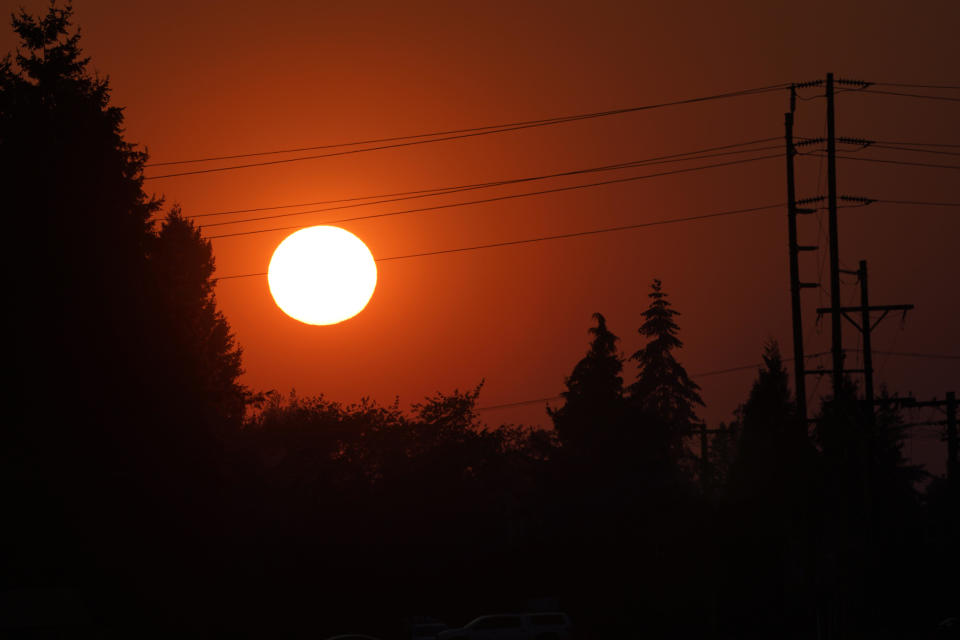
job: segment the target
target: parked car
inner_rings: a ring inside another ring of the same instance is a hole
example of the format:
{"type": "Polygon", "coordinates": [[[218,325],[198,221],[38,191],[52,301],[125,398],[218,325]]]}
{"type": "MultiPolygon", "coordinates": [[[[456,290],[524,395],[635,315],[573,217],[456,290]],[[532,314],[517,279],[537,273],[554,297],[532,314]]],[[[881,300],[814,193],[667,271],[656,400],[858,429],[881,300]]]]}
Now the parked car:
{"type": "Polygon", "coordinates": [[[437,619],[426,617],[416,617],[409,620],[407,624],[407,632],[405,636],[408,640],[435,640],[441,632],[449,629],[448,625],[437,619]]]}
{"type": "Polygon", "coordinates": [[[567,615],[559,612],[544,612],[542,613],[508,614],[485,615],[477,618],[461,628],[444,631],[437,636],[438,640],[569,640],[572,636],[572,625],[567,615]]]}

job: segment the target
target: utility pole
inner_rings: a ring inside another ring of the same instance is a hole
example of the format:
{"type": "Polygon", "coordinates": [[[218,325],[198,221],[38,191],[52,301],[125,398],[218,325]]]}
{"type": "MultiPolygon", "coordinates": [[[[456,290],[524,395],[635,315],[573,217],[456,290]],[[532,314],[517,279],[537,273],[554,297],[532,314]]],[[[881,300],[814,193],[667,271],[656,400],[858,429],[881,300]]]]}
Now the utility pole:
{"type": "Polygon", "coordinates": [[[834,79],[832,73],[828,73],[826,79],[827,154],[828,186],[828,220],[831,308],[833,309],[831,327],[833,395],[835,399],[839,396],[842,387],[843,365],[842,330],[841,316],[838,311],[841,306],[837,208],[836,159],[835,112],[834,99],[834,79]]]}
{"type": "Polygon", "coordinates": [[[957,481],[960,473],[960,463],[958,463],[958,434],[957,413],[958,405],[956,397],[956,393],[951,391],[946,394],[946,408],[947,418],[946,422],[947,430],[947,444],[948,448],[947,469],[947,478],[951,481],[957,481]]]}
{"type": "Polygon", "coordinates": [[[860,285],[861,321],[862,345],[864,377],[864,393],[870,426],[874,426],[874,395],[871,340],[871,320],[870,315],[867,264],[866,260],[861,260],[859,264],[858,275],[860,285]]]}
{"type": "MultiPolygon", "coordinates": [[[[835,306],[818,308],[817,312],[819,316],[828,313],[832,315],[835,322],[845,319],[861,333],[863,344],[863,368],[855,370],[845,370],[841,368],[840,374],[847,373],[860,372],[864,373],[864,390],[869,419],[872,425],[874,399],[871,340],[871,331],[892,311],[901,311],[905,313],[915,308],[912,304],[870,306],[869,302],[867,272],[867,262],[861,259],[858,271],[844,271],[859,278],[861,298],[859,306],[851,307],[835,306]],[[882,312],[881,316],[874,321],[871,314],[876,311],[882,312]],[[859,322],[850,315],[859,313],[859,322]]],[[[838,270],[838,274],[843,270],[838,270]]]]}
{"type": "MultiPolygon", "coordinates": [[[[862,335],[863,351],[863,366],[865,403],[867,421],[863,429],[860,451],[863,479],[865,517],[867,522],[866,534],[869,541],[872,503],[872,494],[871,487],[872,481],[871,470],[874,453],[875,426],[873,388],[871,332],[886,316],[891,311],[901,311],[905,313],[914,308],[913,305],[894,305],[870,306],[868,294],[867,265],[866,260],[861,260],[857,272],[847,272],[857,275],[860,282],[860,307],[834,307],[817,309],[818,314],[831,313],[835,321],[843,318],[850,322],[862,335]],[[874,322],[871,317],[872,311],[881,311],[882,315],[874,322]],[[859,313],[859,323],[850,314],[859,313]]],[[[844,371],[841,367],[841,375],[852,370],[844,371]]]]}
{"type": "Polygon", "coordinates": [[[707,431],[706,423],[700,423],[700,431],[701,463],[700,467],[701,487],[704,495],[708,495],[710,488],[710,467],[707,431]]]}
{"type": "Polygon", "coordinates": [[[947,476],[948,480],[956,481],[960,476],[960,461],[958,461],[958,423],[957,416],[958,404],[955,391],[946,392],[945,400],[938,400],[934,398],[928,401],[917,401],[914,397],[898,398],[885,398],[877,402],[877,404],[894,404],[906,408],[918,408],[927,407],[944,408],[946,415],[946,420],[929,422],[917,422],[903,425],[907,427],[931,425],[946,426],[947,454],[947,476]]]}
{"type": "Polygon", "coordinates": [[[796,201],[794,159],[797,152],[793,137],[793,128],[796,105],[796,89],[800,87],[817,86],[821,81],[791,84],[790,93],[790,111],[784,114],[786,154],[786,172],[788,219],[788,243],[793,343],[795,392],[800,424],[806,429],[807,420],[805,359],[802,324],[802,311],[800,293],[803,288],[816,288],[818,284],[801,282],[799,274],[799,252],[804,251],[815,251],[817,246],[802,246],[798,244],[797,215],[815,213],[816,209],[799,207],[796,201]]]}

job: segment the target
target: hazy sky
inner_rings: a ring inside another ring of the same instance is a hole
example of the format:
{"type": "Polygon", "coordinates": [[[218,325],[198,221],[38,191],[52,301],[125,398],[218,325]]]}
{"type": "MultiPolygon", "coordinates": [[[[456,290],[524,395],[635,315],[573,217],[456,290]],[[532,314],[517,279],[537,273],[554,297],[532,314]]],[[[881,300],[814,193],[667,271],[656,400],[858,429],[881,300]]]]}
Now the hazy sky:
{"type": "MultiPolygon", "coordinates": [[[[338,143],[614,109],[836,75],[880,82],[960,84],[957,2],[482,2],[103,2],[76,1],[76,19],[95,69],[111,78],[114,103],[126,107],[127,138],[148,147],[153,162],[338,143]]],[[[527,245],[381,263],[377,291],[364,313],[335,327],[310,327],[289,319],[272,302],[264,277],[224,281],[217,296],[244,349],[247,384],[353,401],[365,395],[406,405],[434,392],[486,383],[480,404],[491,405],[554,395],[587,347],[592,312],[603,312],[628,355],[642,344],[637,334],[651,279],[659,277],[681,315],[682,361],[693,374],[756,363],[765,339],[774,338],[791,355],[785,209],[527,245]]],[[[428,145],[148,182],[147,187],[191,214],[345,198],[536,175],[647,158],[769,137],[782,138],[786,91],[428,145]]],[[[364,240],[378,258],[778,203],[785,199],[783,158],[604,187],[343,224],[364,240]]],[[[848,268],[868,259],[873,304],[915,303],[906,321],[887,319],[874,334],[876,350],[957,355],[960,209],[879,205],[841,212],[841,260],[848,268]]],[[[959,103],[847,92],[837,98],[838,135],[894,141],[960,143],[959,103]]],[[[839,192],[878,198],[959,202],[957,171],[840,160],[839,192]]],[[[960,383],[960,361],[877,356],[878,379],[895,391],[940,396],[960,383]]],[[[219,276],[263,271],[284,232],[213,240],[219,276]]],[[[753,371],[701,377],[709,423],[727,419],[748,391],[753,371]]],[[[594,181],[597,177],[583,177],[379,206],[381,212],[594,181]]],[[[816,324],[814,309],[828,300],[825,289],[804,293],[808,353],[829,350],[829,323],[816,324]]],[[[825,193],[825,162],[815,156],[797,162],[799,198],[825,193]]],[[[799,135],[822,136],[824,101],[808,88],[797,112],[799,135]]],[[[204,234],[325,222],[367,208],[206,229],[204,234]]],[[[866,149],[859,156],[960,165],[958,156],[866,149]]],[[[540,405],[484,413],[489,421],[549,422],[540,405]]],[[[825,251],[802,257],[803,277],[828,284],[825,251]]],[[[815,245],[826,215],[802,220],[802,241],[815,245]]],[[[600,179],[656,172],[670,166],[603,174],[600,179]]],[[[855,303],[858,289],[852,279],[843,289],[844,300],[855,303]]],[[[8,27],[0,35],[0,50],[15,44],[8,27]]],[[[27,2],[28,9],[41,11],[47,2],[27,2]]],[[[846,346],[857,347],[857,335],[849,332],[846,346]]]]}

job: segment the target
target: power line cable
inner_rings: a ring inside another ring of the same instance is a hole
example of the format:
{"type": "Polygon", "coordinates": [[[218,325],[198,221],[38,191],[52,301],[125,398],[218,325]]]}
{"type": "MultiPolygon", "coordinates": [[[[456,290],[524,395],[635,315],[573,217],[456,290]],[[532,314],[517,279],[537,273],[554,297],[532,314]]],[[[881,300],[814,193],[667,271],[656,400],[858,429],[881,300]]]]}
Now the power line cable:
{"type": "MultiPolygon", "coordinates": [[[[736,165],[763,159],[781,157],[783,153],[754,158],[703,165],[620,179],[518,194],[512,194],[469,202],[418,208],[403,211],[373,214],[338,220],[330,222],[346,222],[405,214],[493,201],[538,195],[560,191],[590,187],[691,172],[712,168],[736,165]]],[[[219,222],[202,225],[201,228],[207,228],[332,211],[433,196],[445,195],[484,188],[486,186],[471,186],[458,189],[452,189],[432,194],[400,197],[365,203],[356,203],[305,211],[274,214],[237,220],[219,222]]],[[[637,162],[566,172],[545,176],[537,176],[493,183],[492,186],[529,182],[557,177],[578,175],[588,173],[640,167],[679,161],[677,159],[657,162],[637,162]]],[[[750,151],[767,150],[780,147],[779,146],[758,148],[750,151]]],[[[206,236],[212,238],[226,237],[232,234],[206,236]]],[[[719,155],[727,155],[741,152],[727,152],[719,155]]],[[[255,231],[247,233],[259,233],[255,231]]]]}
{"type": "MultiPolygon", "coordinates": [[[[761,157],[669,171],[615,179],[598,182],[505,195],[476,200],[430,206],[392,212],[388,212],[335,220],[324,222],[331,224],[424,212],[507,200],[575,190],[630,182],[650,178],[695,171],[707,168],[730,166],[774,158],[783,157],[782,153],[761,157]]],[[[216,239],[298,229],[304,225],[294,225],[267,229],[246,231],[206,236],[207,239],[216,239]]]]}
{"type": "MultiPolygon", "coordinates": [[[[479,407],[477,411],[487,411],[518,407],[563,399],[562,393],[552,396],[479,407]]],[[[745,365],[690,374],[690,378],[699,378],[754,369],[762,367],[764,363],[754,363],[756,364],[745,365]]],[[[924,354],[897,352],[890,352],[874,350],[874,353],[901,356],[948,359],[960,359],[960,356],[956,356],[932,354],[924,354]]],[[[804,355],[804,359],[809,359],[829,355],[830,351],[804,355]]],[[[783,358],[782,362],[792,362],[794,358],[783,358]]],[[[859,353],[862,349],[856,349],[859,353]]]]}
{"type": "MultiPolygon", "coordinates": [[[[486,411],[517,407],[555,400],[563,399],[563,394],[559,394],[552,396],[539,398],[486,406],[478,407],[477,411],[486,411]]],[[[690,374],[690,378],[699,378],[723,374],[757,368],[763,366],[763,363],[754,363],[756,364],[745,365],[690,374]]],[[[828,352],[805,355],[805,358],[812,358],[830,354],[828,352]]],[[[786,358],[782,361],[787,362],[794,360],[793,358],[786,358]]]]}
{"type": "Polygon", "coordinates": [[[960,152],[954,151],[947,151],[936,149],[914,148],[904,146],[883,144],[875,144],[870,145],[870,148],[895,150],[911,152],[932,154],[954,156],[960,156],[960,152]]]}
{"type": "MultiPolygon", "coordinates": [[[[368,200],[392,198],[378,202],[364,202],[355,206],[364,206],[420,197],[428,197],[470,190],[544,179],[648,165],[754,152],[779,148],[779,145],[737,150],[707,155],[710,152],[749,146],[778,139],[776,136],[737,143],[706,148],[688,152],[659,156],[641,160],[550,174],[520,178],[449,186],[373,195],[286,205],[280,205],[195,214],[184,217],[191,219],[232,214],[245,213],[310,206],[356,202],[368,200]]],[[[309,212],[298,212],[286,215],[296,215],[309,212]]],[[[324,211],[329,209],[316,210],[324,211]]]]}
{"type": "Polygon", "coordinates": [[[895,96],[944,101],[955,102],[960,102],[960,98],[922,94],[918,94],[902,92],[867,89],[860,90],[864,93],[895,96]]]}
{"type": "MultiPolygon", "coordinates": [[[[769,210],[784,207],[784,202],[756,207],[744,208],[661,220],[560,234],[549,235],[523,239],[482,244],[456,248],[430,251],[381,258],[377,258],[376,262],[384,262],[480,250],[501,247],[537,243],[547,241],[601,234],[671,224],[703,220],[769,210]]],[[[266,272],[253,273],[224,276],[214,279],[214,281],[262,276],[267,276],[266,272]]]]}
{"type": "Polygon", "coordinates": [[[876,86],[897,87],[910,88],[943,89],[954,90],[960,90],[960,85],[948,85],[926,84],[896,83],[874,82],[872,84],[876,86]]]}
{"type": "Polygon", "coordinates": [[[960,144],[954,143],[935,143],[927,142],[903,141],[875,140],[874,144],[903,145],[917,147],[925,146],[934,147],[960,148],[960,144]]]}
{"type": "Polygon", "coordinates": [[[149,164],[144,167],[164,166],[298,152],[389,142],[404,141],[380,146],[346,150],[333,153],[214,168],[201,169],[149,177],[144,179],[157,179],[222,171],[292,162],[407,146],[506,132],[624,114],[660,108],[690,104],[734,97],[754,95],[785,89],[790,83],[779,84],[674,101],[544,119],[481,126],[469,128],[375,139],[362,141],[279,150],[160,162],[149,164]]]}
{"type": "Polygon", "coordinates": [[[960,165],[950,165],[909,161],[892,160],[876,158],[871,158],[859,156],[841,155],[836,155],[837,158],[864,162],[868,162],[890,164],[905,166],[914,166],[932,168],[952,169],[956,170],[960,169],[960,165]]]}
{"type": "Polygon", "coordinates": [[[921,201],[903,200],[881,199],[873,200],[874,203],[908,205],[926,206],[949,207],[960,207],[960,202],[943,202],[921,201]]]}

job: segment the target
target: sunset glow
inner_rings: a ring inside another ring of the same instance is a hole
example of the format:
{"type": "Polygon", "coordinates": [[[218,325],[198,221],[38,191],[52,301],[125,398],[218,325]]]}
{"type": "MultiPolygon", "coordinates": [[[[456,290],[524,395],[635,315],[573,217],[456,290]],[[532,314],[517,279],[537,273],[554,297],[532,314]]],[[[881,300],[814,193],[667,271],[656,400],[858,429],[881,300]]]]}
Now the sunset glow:
{"type": "Polygon", "coordinates": [[[377,270],[373,255],[361,240],[346,230],[331,226],[315,226],[296,231],[281,242],[273,254],[268,271],[269,288],[276,303],[286,314],[303,323],[314,325],[329,325],[342,322],[361,312],[369,301],[376,286],[377,270]]]}

